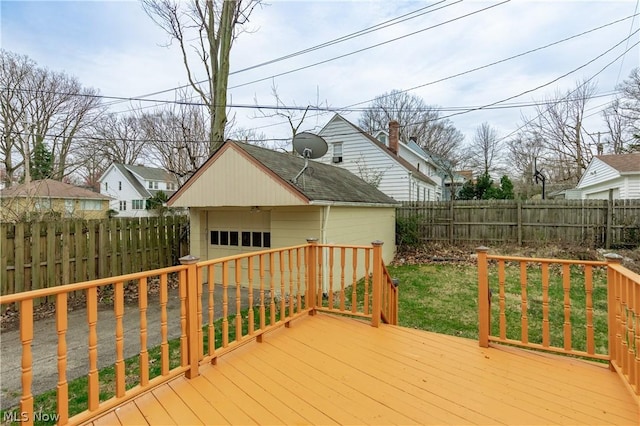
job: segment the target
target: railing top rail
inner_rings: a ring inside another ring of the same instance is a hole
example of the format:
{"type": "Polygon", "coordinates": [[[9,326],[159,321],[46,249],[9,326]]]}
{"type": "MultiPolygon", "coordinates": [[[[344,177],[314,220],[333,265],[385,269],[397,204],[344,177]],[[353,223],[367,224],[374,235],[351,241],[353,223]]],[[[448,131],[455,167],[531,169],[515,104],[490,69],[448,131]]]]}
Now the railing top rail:
{"type": "Polygon", "coordinates": [[[540,258],[527,257],[513,256],[489,255],[491,254],[487,255],[487,259],[492,260],[500,260],[518,262],[540,263],[563,264],[576,264],[580,265],[601,266],[606,266],[611,264],[604,261],[574,260],[568,259],[540,258]]]}
{"type": "Polygon", "coordinates": [[[30,299],[38,298],[87,289],[112,284],[118,282],[134,280],[151,276],[155,276],[169,273],[178,272],[187,268],[187,266],[179,265],[175,266],[147,271],[139,272],[111,277],[102,278],[94,280],[77,283],[67,284],[49,288],[33,290],[4,296],[0,296],[0,305],[17,302],[30,299]]]}
{"type": "Polygon", "coordinates": [[[338,244],[318,244],[318,247],[332,247],[343,248],[364,249],[372,249],[372,245],[358,245],[338,244]]]}
{"type": "Polygon", "coordinates": [[[608,263],[607,266],[612,269],[634,282],[640,284],[640,274],[634,272],[626,268],[619,263],[608,263]]]}
{"type": "Polygon", "coordinates": [[[196,263],[196,267],[200,268],[206,266],[235,260],[240,259],[267,254],[293,250],[301,248],[307,247],[311,244],[300,244],[302,245],[291,246],[258,251],[239,254],[201,261],[196,263]]]}

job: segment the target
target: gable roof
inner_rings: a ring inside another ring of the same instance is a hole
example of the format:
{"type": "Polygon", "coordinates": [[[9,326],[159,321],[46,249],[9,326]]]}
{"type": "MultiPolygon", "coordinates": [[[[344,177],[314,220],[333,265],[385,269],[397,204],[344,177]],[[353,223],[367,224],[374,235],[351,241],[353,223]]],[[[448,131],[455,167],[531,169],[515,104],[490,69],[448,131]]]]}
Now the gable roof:
{"type": "Polygon", "coordinates": [[[335,114],[334,116],[320,132],[320,134],[328,127],[331,122],[338,118],[342,120],[354,129],[358,133],[365,137],[369,141],[376,146],[402,167],[411,172],[413,177],[423,181],[434,186],[438,186],[433,180],[424,174],[406,160],[392,151],[383,143],[368,133],[339,114],[335,114]]]}
{"type": "Polygon", "coordinates": [[[45,179],[32,181],[27,184],[22,184],[4,189],[0,192],[3,197],[26,197],[76,199],[93,199],[110,200],[110,197],[86,189],[51,179],[45,179]]]}
{"type": "MultiPolygon", "coordinates": [[[[162,191],[169,197],[176,191],[160,190],[146,188],[136,176],[140,176],[144,180],[171,182],[178,184],[177,180],[173,175],[162,169],[136,165],[127,165],[120,163],[113,163],[112,167],[116,168],[142,197],[146,199],[155,196],[155,194],[162,191]]],[[[107,174],[106,170],[103,176],[107,174]]]]}
{"type": "Polygon", "coordinates": [[[208,168],[218,160],[226,150],[232,149],[240,153],[255,165],[271,174],[289,191],[305,199],[310,204],[326,202],[335,203],[360,203],[390,205],[397,205],[397,201],[382,192],[345,169],[309,160],[309,168],[299,177],[297,185],[292,181],[303,168],[306,160],[293,154],[279,152],[249,144],[228,140],[189,179],[171,198],[167,204],[172,205],[204,172],[208,168]]]}
{"type": "Polygon", "coordinates": [[[596,158],[603,162],[614,169],[621,173],[631,173],[640,172],[640,153],[632,153],[630,154],[625,154],[603,155],[596,156],[596,158]]]}
{"type": "MultiPolygon", "coordinates": [[[[113,163],[113,166],[121,172],[121,173],[129,182],[140,195],[147,198],[152,196],[148,190],[142,184],[133,174],[128,167],[132,167],[119,163],[113,163]]],[[[141,167],[140,165],[136,167],[141,167]]]]}

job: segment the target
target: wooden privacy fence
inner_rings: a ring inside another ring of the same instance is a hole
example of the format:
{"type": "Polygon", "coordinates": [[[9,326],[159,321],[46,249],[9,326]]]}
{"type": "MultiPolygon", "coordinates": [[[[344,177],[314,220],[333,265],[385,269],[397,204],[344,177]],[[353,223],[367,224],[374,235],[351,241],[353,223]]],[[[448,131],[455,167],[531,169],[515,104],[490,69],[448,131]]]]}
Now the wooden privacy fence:
{"type": "Polygon", "coordinates": [[[53,287],[66,284],[136,272],[175,265],[178,258],[188,252],[188,218],[177,217],[125,218],[98,220],[69,220],[23,223],[0,223],[0,295],[6,295],[24,291],[53,287]]]}
{"type": "Polygon", "coordinates": [[[591,247],[635,247],[640,245],[640,199],[630,200],[484,200],[445,202],[403,203],[402,207],[397,208],[398,227],[413,234],[414,241],[445,241],[452,242],[538,244],[542,242],[554,242],[587,245],[591,247]]]}

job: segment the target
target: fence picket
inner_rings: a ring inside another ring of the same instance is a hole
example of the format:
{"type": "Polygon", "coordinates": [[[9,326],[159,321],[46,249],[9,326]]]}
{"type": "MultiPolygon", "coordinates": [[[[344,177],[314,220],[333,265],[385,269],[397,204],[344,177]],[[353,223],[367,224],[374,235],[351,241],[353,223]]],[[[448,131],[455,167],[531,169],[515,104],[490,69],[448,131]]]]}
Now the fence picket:
{"type": "MultiPolygon", "coordinates": [[[[7,295],[31,289],[46,288],[85,280],[120,275],[123,271],[134,272],[175,265],[179,257],[187,254],[188,246],[180,237],[188,223],[188,217],[177,217],[170,220],[154,221],[151,227],[147,219],[129,218],[84,221],[78,220],[67,220],[27,223],[0,223],[0,295],[7,295]],[[155,232],[155,236],[149,236],[149,232],[155,232]]],[[[45,297],[35,303],[45,302],[45,297]]]]}

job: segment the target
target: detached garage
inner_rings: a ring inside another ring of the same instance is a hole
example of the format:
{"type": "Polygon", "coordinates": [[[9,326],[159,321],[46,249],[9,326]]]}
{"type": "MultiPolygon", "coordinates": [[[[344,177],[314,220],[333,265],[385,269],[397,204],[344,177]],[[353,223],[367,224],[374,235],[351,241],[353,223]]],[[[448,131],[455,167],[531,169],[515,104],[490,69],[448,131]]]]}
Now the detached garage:
{"type": "Polygon", "coordinates": [[[347,170],[309,160],[309,167],[300,175],[305,165],[305,159],[293,155],[228,140],[167,202],[170,207],[189,207],[191,232],[191,254],[203,260],[248,252],[303,244],[307,238],[316,238],[322,243],[368,245],[375,240],[383,240],[383,260],[388,264],[395,254],[395,209],[397,202],[347,170]]]}

